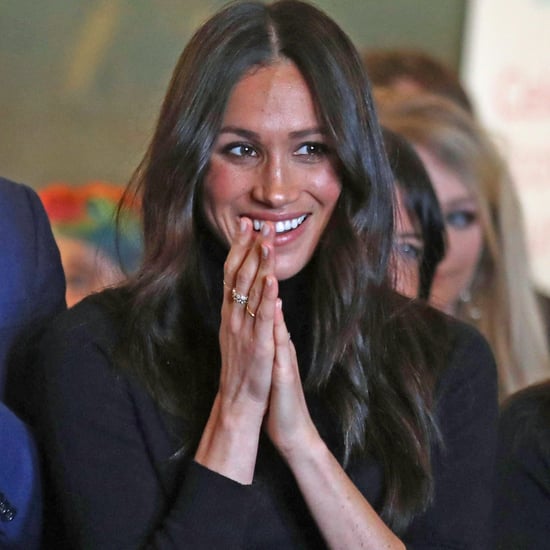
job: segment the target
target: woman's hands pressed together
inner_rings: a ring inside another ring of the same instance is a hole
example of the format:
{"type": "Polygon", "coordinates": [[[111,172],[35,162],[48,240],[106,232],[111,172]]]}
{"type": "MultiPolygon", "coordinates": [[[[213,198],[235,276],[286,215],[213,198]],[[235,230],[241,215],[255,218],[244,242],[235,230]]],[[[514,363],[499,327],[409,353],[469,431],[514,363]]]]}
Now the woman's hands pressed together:
{"type": "Polygon", "coordinates": [[[264,423],[269,436],[285,458],[296,444],[305,444],[307,431],[311,435],[317,433],[308,412],[301,384],[295,350],[284,320],[281,301],[278,297],[278,283],[275,275],[274,226],[266,222],[259,233],[253,232],[251,220],[243,217],[224,266],[224,298],[222,308],[220,332],[221,366],[220,384],[213,408],[195,457],[198,462],[211,469],[242,483],[252,482],[260,432],[264,423]]]}

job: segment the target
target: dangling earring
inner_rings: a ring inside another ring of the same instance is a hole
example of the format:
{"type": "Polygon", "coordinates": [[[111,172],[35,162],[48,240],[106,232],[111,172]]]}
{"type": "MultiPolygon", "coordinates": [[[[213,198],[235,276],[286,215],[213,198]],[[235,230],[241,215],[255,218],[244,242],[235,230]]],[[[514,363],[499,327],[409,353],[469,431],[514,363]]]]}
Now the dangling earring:
{"type": "Polygon", "coordinates": [[[459,296],[459,301],[463,304],[468,316],[475,321],[481,319],[482,315],[481,309],[472,302],[472,296],[471,291],[469,286],[462,290],[459,296]]]}

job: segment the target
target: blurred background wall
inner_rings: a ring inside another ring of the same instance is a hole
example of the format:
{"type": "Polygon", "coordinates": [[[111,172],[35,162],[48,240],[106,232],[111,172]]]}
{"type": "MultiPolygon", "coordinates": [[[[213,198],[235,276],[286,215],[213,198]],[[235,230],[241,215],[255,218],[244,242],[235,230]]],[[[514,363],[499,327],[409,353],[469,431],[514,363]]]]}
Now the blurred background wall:
{"type": "MultiPolygon", "coordinates": [[[[4,0],[0,8],[0,68],[2,79],[0,90],[0,175],[38,187],[52,181],[65,181],[76,185],[96,179],[125,183],[145,150],[172,70],[183,47],[197,25],[225,2],[209,0],[53,0],[38,3],[34,0],[4,0]]],[[[423,49],[455,67],[459,67],[466,0],[317,0],[318,4],[340,23],[359,47],[413,47],[423,49]]]]}
{"type": "Polygon", "coordinates": [[[510,168],[521,200],[530,252],[531,268],[537,286],[550,296],[550,173],[550,0],[469,0],[463,27],[463,56],[460,67],[463,79],[475,101],[477,113],[498,144],[510,168]]]}

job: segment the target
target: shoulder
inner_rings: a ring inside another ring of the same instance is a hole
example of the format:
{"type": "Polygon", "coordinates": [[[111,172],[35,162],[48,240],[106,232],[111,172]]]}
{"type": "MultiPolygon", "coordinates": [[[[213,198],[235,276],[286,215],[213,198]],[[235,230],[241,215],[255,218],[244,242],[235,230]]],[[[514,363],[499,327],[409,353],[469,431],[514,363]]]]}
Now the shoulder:
{"type": "Polygon", "coordinates": [[[88,378],[121,379],[121,370],[115,367],[118,363],[116,359],[117,353],[125,337],[127,325],[126,314],[128,309],[127,296],[123,288],[113,288],[90,295],[77,304],[58,315],[50,322],[39,342],[38,359],[39,368],[48,377],[53,377],[65,381],[76,381],[80,378],[88,378]]]}
{"type": "Polygon", "coordinates": [[[420,346],[426,359],[433,364],[439,382],[440,392],[450,383],[466,380],[471,377],[477,378],[481,376],[489,380],[493,379],[496,385],[496,367],[494,357],[490,346],[484,336],[473,326],[447,315],[424,303],[412,301],[408,303],[402,310],[398,324],[392,324],[392,330],[399,330],[403,333],[410,330],[410,338],[420,346]]]}
{"type": "Polygon", "coordinates": [[[502,405],[499,426],[500,439],[513,454],[523,447],[530,448],[547,456],[550,462],[550,380],[531,386],[512,395],[502,405]]]}
{"type": "Polygon", "coordinates": [[[478,445],[485,446],[494,459],[498,418],[498,386],[496,365],[492,351],[487,341],[476,328],[457,320],[446,318],[449,334],[449,345],[446,363],[439,379],[436,391],[436,400],[437,412],[444,439],[452,438],[459,434],[472,436],[478,445]]]}
{"type": "Polygon", "coordinates": [[[418,331],[429,336],[421,336],[425,341],[426,356],[437,366],[436,403],[440,415],[462,417],[470,412],[483,410],[490,417],[491,423],[496,422],[498,411],[497,369],[493,353],[485,337],[474,327],[430,307],[423,306],[418,314],[421,321],[417,325],[424,324],[418,331]]]}
{"type": "Polygon", "coordinates": [[[0,196],[2,200],[0,204],[1,211],[8,213],[10,209],[7,204],[24,204],[29,202],[35,196],[38,198],[36,193],[29,186],[0,177],[0,196]]]}
{"type": "Polygon", "coordinates": [[[1,263],[0,272],[2,280],[0,291],[0,326],[5,315],[5,323],[14,325],[24,321],[26,317],[35,317],[33,311],[54,309],[59,311],[64,305],[65,282],[60,257],[46,213],[36,192],[29,187],[0,178],[0,234],[2,234],[2,257],[6,259],[1,263]]]}
{"type": "Polygon", "coordinates": [[[440,394],[456,384],[487,383],[491,392],[496,383],[497,372],[493,353],[485,337],[473,326],[449,316],[421,301],[408,299],[394,295],[391,299],[391,314],[386,316],[388,320],[385,324],[385,339],[392,348],[409,350],[409,353],[418,353],[421,360],[425,362],[430,373],[437,381],[437,390],[440,394]]]}
{"type": "Polygon", "coordinates": [[[91,409],[117,399],[127,391],[127,379],[115,366],[114,354],[120,339],[119,326],[115,318],[94,296],[90,296],[59,315],[51,322],[40,339],[32,384],[33,388],[29,393],[32,422],[40,424],[40,417],[45,409],[60,410],[68,410],[70,415],[81,414],[86,402],[91,409]],[[47,396],[47,403],[43,402],[43,396],[47,396]],[[78,396],[75,400],[70,396],[78,396]]]}
{"type": "Polygon", "coordinates": [[[27,228],[34,228],[39,223],[41,219],[48,219],[37,193],[29,186],[11,181],[0,177],[0,227],[9,234],[16,235],[23,230],[27,235],[32,235],[32,231],[27,228]]]}
{"type": "Polygon", "coordinates": [[[478,329],[471,325],[446,315],[440,314],[441,321],[445,326],[447,342],[446,357],[446,363],[440,379],[440,391],[446,391],[451,384],[464,384],[469,387],[476,385],[486,389],[488,394],[497,394],[497,372],[495,360],[492,350],[488,342],[478,329]]]}
{"type": "MultiPolygon", "coordinates": [[[[21,274],[21,270],[25,269],[35,254],[36,241],[37,237],[35,227],[36,221],[35,212],[38,201],[38,208],[41,202],[35,192],[29,187],[0,178],[0,231],[2,235],[2,255],[9,260],[3,265],[2,270],[6,272],[8,285],[2,292],[7,297],[12,296],[18,279],[21,274]],[[26,265],[21,267],[21,261],[26,265]]],[[[39,207],[37,217],[41,216],[39,207]]]]}
{"type": "Polygon", "coordinates": [[[388,340],[409,353],[418,353],[418,359],[426,365],[426,383],[433,379],[435,393],[434,397],[439,416],[460,417],[460,409],[471,411],[486,409],[493,422],[498,412],[497,387],[497,372],[493,353],[486,339],[475,327],[449,316],[421,302],[408,300],[398,308],[387,328],[388,340]]]}
{"type": "Polygon", "coordinates": [[[39,334],[50,319],[65,308],[65,280],[59,252],[52,233],[48,218],[37,193],[28,186],[0,178],[0,231],[2,246],[0,253],[0,329],[2,336],[0,340],[0,393],[3,393],[4,383],[11,386],[10,393],[19,393],[18,384],[23,390],[27,383],[25,371],[39,334]]]}
{"type": "Polygon", "coordinates": [[[56,316],[45,331],[41,344],[41,351],[50,354],[55,351],[64,353],[79,354],[84,353],[92,348],[99,350],[109,355],[119,341],[120,325],[115,314],[101,300],[103,292],[98,295],[91,295],[69,309],[56,316]]]}

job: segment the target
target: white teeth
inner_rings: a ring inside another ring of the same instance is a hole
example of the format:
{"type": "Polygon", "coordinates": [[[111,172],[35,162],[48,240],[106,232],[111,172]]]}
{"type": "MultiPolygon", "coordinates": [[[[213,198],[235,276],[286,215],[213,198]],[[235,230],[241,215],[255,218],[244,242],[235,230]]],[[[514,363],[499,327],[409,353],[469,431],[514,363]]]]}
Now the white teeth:
{"type": "MultiPolygon", "coordinates": [[[[307,216],[303,215],[299,217],[283,221],[279,221],[275,223],[275,229],[276,233],[281,233],[289,231],[296,228],[304,222],[307,216]]],[[[265,222],[262,220],[253,220],[253,229],[256,231],[260,231],[262,227],[265,222]]]]}

